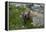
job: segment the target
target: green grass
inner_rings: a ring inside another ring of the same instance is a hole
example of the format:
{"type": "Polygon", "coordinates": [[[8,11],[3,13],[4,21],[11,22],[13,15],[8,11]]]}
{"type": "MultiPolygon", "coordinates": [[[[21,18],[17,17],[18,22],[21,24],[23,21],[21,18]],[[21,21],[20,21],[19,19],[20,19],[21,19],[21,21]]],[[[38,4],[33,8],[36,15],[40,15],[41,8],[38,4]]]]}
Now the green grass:
{"type": "Polygon", "coordinates": [[[23,13],[25,9],[24,7],[20,7],[18,8],[14,6],[10,6],[9,11],[9,29],[13,29],[20,28],[23,24],[23,19],[19,17],[22,11],[23,13]]]}

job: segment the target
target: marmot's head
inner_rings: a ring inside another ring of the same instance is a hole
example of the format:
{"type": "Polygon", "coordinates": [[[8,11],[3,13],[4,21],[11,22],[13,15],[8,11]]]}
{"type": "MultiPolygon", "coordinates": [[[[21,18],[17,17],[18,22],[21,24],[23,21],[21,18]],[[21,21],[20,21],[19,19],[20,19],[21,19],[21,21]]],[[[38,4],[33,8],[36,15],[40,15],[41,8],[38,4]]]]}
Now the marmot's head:
{"type": "Polygon", "coordinates": [[[29,19],[30,17],[30,11],[26,12],[23,12],[22,17],[25,19],[29,19]]]}

